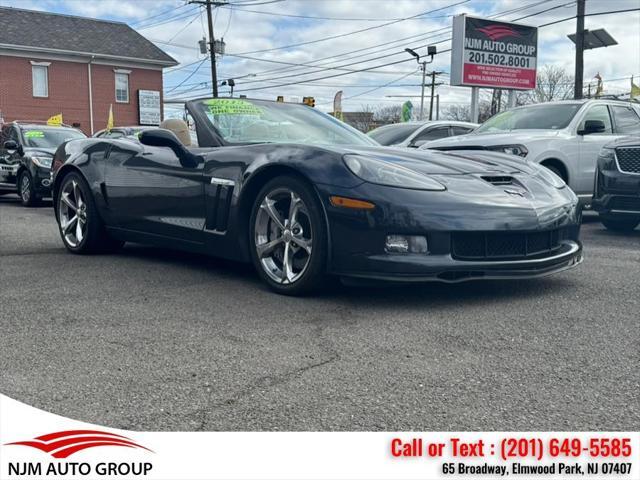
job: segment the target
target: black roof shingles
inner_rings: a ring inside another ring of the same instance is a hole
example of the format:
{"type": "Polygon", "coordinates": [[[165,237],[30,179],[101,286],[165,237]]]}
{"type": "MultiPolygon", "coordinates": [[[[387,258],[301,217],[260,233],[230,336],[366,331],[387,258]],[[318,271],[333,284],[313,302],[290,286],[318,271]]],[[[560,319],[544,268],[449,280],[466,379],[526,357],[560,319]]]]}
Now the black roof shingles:
{"type": "Polygon", "coordinates": [[[69,52],[113,56],[121,58],[137,59],[173,65],[177,64],[176,60],[124,23],[14,8],[0,7],[0,45],[5,45],[44,48],[69,52]]]}

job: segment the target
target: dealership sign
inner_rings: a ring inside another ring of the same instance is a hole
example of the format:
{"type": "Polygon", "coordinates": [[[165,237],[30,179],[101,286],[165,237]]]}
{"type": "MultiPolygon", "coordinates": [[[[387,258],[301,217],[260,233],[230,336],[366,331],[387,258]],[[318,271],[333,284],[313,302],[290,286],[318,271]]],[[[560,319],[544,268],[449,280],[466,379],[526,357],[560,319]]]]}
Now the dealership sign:
{"type": "Polygon", "coordinates": [[[141,125],[159,125],[161,120],[160,91],[144,90],[138,90],[139,123],[141,125]]]}
{"type": "Polygon", "coordinates": [[[453,18],[453,33],[451,63],[451,85],[471,86],[493,88],[528,90],[536,87],[537,45],[538,34],[536,27],[460,15],[453,18]]]}

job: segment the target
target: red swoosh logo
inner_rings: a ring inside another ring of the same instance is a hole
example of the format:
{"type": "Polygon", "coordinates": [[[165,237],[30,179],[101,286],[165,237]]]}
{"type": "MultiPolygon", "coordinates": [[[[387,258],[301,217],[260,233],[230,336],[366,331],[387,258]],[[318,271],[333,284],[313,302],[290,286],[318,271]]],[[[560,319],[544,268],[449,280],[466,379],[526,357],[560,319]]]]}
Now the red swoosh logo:
{"type": "Polygon", "coordinates": [[[476,29],[488,36],[492,40],[497,40],[509,36],[519,37],[520,35],[518,32],[507,26],[496,25],[493,25],[481,28],[476,29]]]}
{"type": "Polygon", "coordinates": [[[15,442],[4,444],[7,445],[18,445],[31,447],[50,454],[55,458],[66,458],[79,451],[94,447],[107,446],[117,446],[129,448],[139,448],[152,452],[149,449],[134,442],[130,439],[126,437],[108,432],[92,430],[68,430],[42,435],[32,440],[15,442]]]}

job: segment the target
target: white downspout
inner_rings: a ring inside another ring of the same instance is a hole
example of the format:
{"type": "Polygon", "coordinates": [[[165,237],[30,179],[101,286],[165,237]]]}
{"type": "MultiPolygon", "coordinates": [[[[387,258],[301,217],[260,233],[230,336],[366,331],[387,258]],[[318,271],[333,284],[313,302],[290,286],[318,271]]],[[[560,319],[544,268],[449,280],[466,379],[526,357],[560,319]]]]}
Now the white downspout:
{"type": "Polygon", "coordinates": [[[95,57],[93,55],[88,63],[88,82],[89,102],[90,124],[90,130],[92,136],[94,132],[94,123],[93,108],[92,85],[92,71],[91,64],[95,57]]]}

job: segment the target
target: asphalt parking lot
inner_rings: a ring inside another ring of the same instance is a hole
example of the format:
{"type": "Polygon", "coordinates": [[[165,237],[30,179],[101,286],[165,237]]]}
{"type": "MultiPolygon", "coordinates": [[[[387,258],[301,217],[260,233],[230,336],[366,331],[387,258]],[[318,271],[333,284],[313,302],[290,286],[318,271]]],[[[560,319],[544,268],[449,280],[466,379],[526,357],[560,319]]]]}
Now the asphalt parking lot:
{"type": "Polygon", "coordinates": [[[137,430],[624,430],[640,430],[640,229],[629,235],[611,234],[589,216],[583,228],[586,261],[579,268],[547,278],[528,281],[354,288],[336,287],[314,298],[283,298],[268,291],[250,268],[213,259],[128,244],[119,255],[73,256],[63,249],[50,205],[34,209],[21,208],[16,197],[0,197],[0,392],[28,404],[61,415],[106,426],[137,430]]]}

